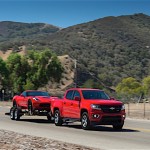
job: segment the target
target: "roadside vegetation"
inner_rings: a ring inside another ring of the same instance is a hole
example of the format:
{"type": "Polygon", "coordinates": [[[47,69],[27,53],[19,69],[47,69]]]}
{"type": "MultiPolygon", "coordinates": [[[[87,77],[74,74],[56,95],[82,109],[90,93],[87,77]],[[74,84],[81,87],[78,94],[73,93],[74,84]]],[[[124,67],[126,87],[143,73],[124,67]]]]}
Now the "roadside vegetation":
{"type": "Polygon", "coordinates": [[[116,90],[118,97],[122,99],[123,101],[128,102],[141,102],[142,98],[143,99],[146,101],[150,96],[150,76],[146,77],[141,81],[142,82],[136,80],[135,78],[131,77],[125,78],[117,85],[116,90]]]}
{"type": "Polygon", "coordinates": [[[15,92],[22,92],[23,90],[32,89],[39,89],[37,88],[44,86],[52,77],[57,83],[61,79],[62,71],[63,73],[63,68],[56,55],[51,52],[50,50],[38,51],[30,50],[32,51],[28,51],[28,55],[22,56],[16,53],[11,53],[5,62],[1,57],[0,60],[0,71],[2,84],[5,86],[2,88],[12,89],[14,93],[15,92]]]}
{"type": "Polygon", "coordinates": [[[103,89],[112,95],[113,95],[122,101],[126,103],[131,102],[143,102],[143,99],[145,102],[149,102],[148,100],[150,96],[150,76],[147,76],[140,81],[135,78],[132,77],[124,78],[114,87],[112,92],[111,89],[103,85],[99,82],[100,80],[100,78],[97,78],[98,81],[93,80],[95,79],[90,79],[85,82],[82,86],[83,87],[96,88],[103,89]]]}

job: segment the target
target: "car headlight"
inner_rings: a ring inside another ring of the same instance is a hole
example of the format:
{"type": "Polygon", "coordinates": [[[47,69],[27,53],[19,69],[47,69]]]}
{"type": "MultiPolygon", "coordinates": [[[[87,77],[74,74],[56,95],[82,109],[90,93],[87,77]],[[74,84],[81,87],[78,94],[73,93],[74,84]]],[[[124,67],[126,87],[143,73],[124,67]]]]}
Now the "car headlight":
{"type": "Polygon", "coordinates": [[[95,104],[91,104],[91,107],[92,109],[96,109],[101,110],[101,109],[100,105],[95,104]]]}
{"type": "Polygon", "coordinates": [[[35,97],[34,96],[33,100],[38,101],[39,101],[39,99],[35,97]]]}
{"type": "Polygon", "coordinates": [[[125,105],[123,103],[121,110],[125,110],[125,105]]]}

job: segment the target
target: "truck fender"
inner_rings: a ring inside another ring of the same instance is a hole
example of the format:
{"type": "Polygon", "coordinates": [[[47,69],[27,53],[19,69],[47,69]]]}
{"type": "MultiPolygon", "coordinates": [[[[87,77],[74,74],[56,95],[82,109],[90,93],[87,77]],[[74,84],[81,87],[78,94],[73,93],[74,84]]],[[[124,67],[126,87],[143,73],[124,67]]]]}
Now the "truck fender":
{"type": "Polygon", "coordinates": [[[87,112],[89,115],[88,109],[84,108],[82,108],[80,112],[80,119],[81,117],[83,112],[87,112]]]}
{"type": "Polygon", "coordinates": [[[55,110],[59,110],[60,112],[61,117],[62,115],[62,106],[63,108],[62,102],[58,101],[58,102],[54,100],[53,102],[52,100],[51,107],[51,111],[53,116],[55,111],[55,110]]]}

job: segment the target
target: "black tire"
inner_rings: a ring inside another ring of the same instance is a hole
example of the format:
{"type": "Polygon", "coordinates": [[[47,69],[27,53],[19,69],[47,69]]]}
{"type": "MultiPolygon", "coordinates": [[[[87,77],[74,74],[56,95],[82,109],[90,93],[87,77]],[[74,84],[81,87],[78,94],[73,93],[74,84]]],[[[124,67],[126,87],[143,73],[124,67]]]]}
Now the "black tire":
{"type": "Polygon", "coordinates": [[[15,108],[14,111],[14,119],[16,120],[20,120],[20,116],[21,118],[20,113],[20,109],[19,108],[15,108]]]}
{"type": "Polygon", "coordinates": [[[47,119],[51,124],[54,120],[51,113],[49,112],[47,115],[47,119]]]}
{"type": "Polygon", "coordinates": [[[54,113],[54,122],[56,126],[61,126],[63,123],[63,121],[60,115],[59,109],[58,111],[57,109],[54,113]]]}
{"type": "Polygon", "coordinates": [[[113,127],[114,130],[122,130],[124,123],[120,124],[114,124],[113,127]]]}
{"type": "Polygon", "coordinates": [[[13,102],[13,107],[16,108],[17,108],[17,104],[15,100],[13,102]]]}
{"type": "Polygon", "coordinates": [[[33,109],[32,102],[30,100],[28,103],[28,113],[30,116],[33,115],[33,109]]]}
{"type": "Polygon", "coordinates": [[[91,128],[90,119],[89,121],[88,113],[87,112],[83,112],[81,118],[81,123],[82,129],[87,130],[91,128]]]}
{"type": "Polygon", "coordinates": [[[14,116],[14,112],[15,108],[13,107],[11,107],[10,112],[10,118],[11,120],[15,120],[14,116]]]}

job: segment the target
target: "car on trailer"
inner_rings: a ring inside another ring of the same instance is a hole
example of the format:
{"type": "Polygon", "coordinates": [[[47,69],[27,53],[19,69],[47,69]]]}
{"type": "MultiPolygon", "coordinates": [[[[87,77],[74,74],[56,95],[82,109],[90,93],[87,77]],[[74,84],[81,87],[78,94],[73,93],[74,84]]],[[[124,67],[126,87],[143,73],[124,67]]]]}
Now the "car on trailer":
{"type": "Polygon", "coordinates": [[[12,108],[10,110],[10,118],[13,120],[19,120],[21,116],[25,114],[32,115],[43,115],[47,116],[47,119],[50,120],[51,120],[50,109],[51,102],[51,98],[49,94],[47,92],[34,90],[26,90],[19,95],[15,95],[12,100],[13,104],[12,108]]]}

